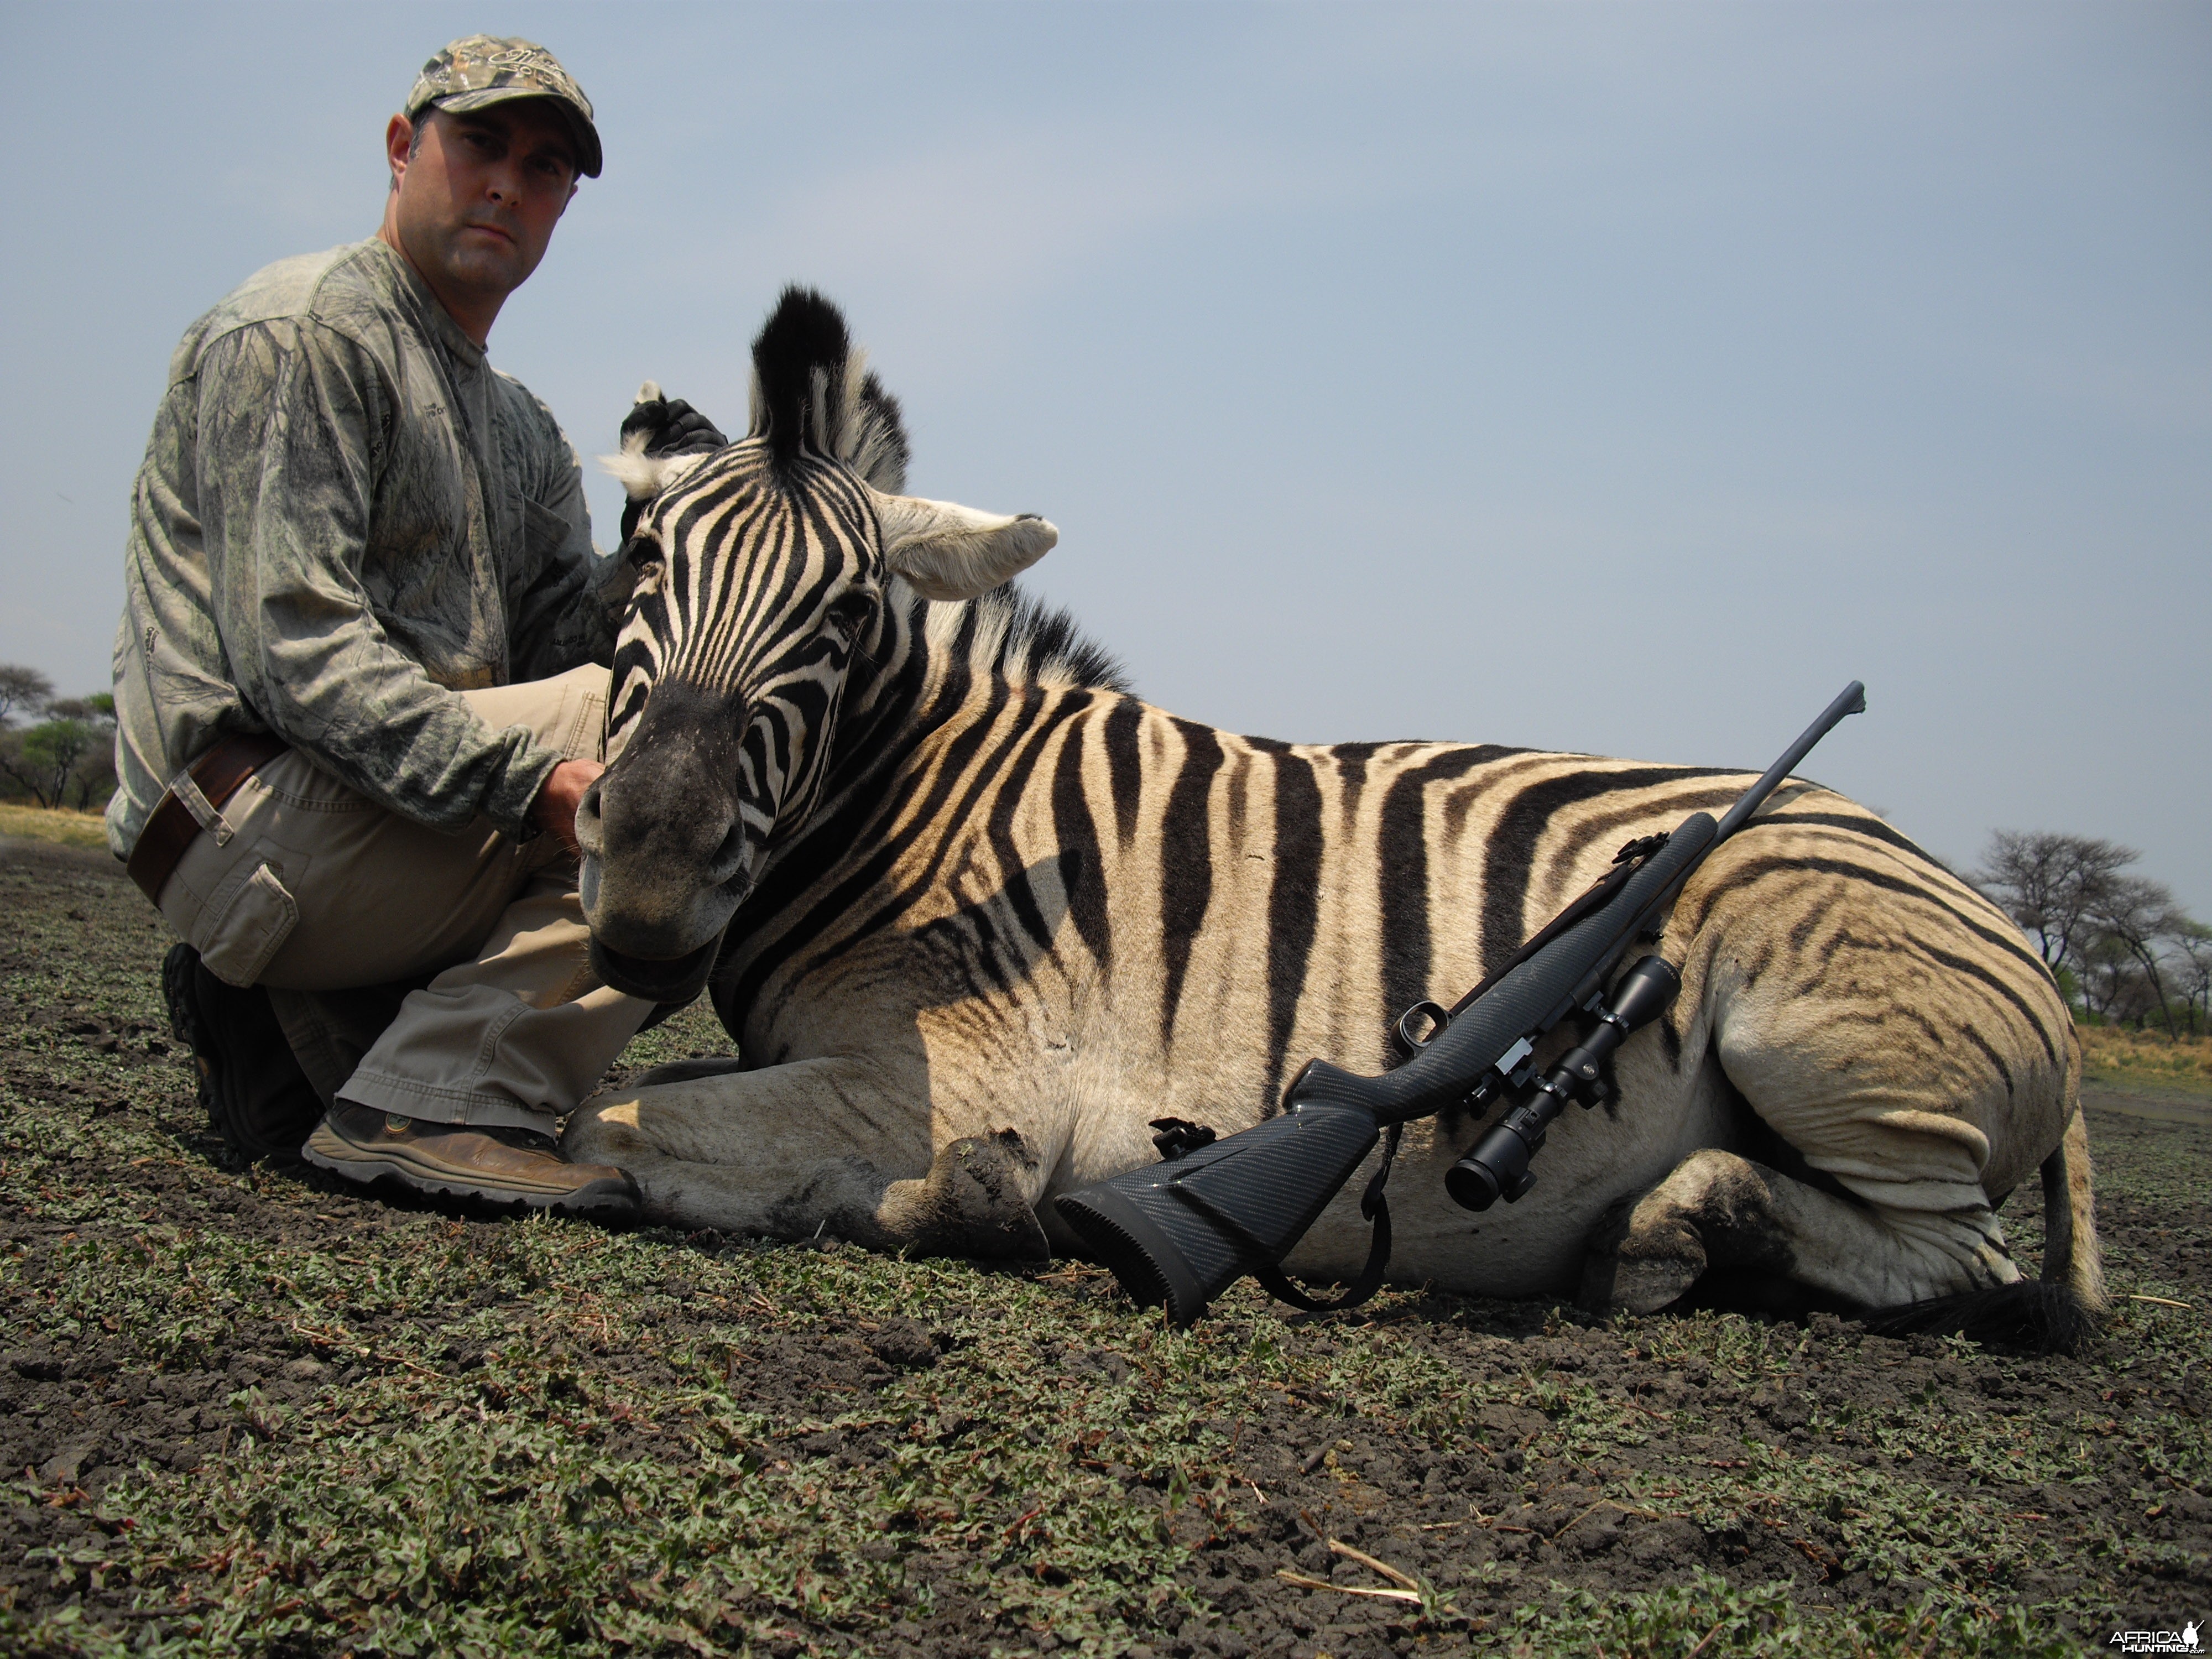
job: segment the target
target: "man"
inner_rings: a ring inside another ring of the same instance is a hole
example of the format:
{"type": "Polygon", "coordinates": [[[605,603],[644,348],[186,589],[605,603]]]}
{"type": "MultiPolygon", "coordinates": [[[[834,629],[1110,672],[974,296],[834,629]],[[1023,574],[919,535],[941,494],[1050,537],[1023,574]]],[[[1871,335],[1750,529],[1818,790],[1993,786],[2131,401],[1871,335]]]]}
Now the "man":
{"type": "MultiPolygon", "coordinates": [[[[181,937],[163,972],[173,1024],[195,1052],[211,1121],[243,1157],[294,1152],[347,1178],[618,1219],[637,1211],[637,1188],[623,1170],[563,1161],[551,1133],[653,1011],[595,981],[576,889],[575,806],[600,771],[608,660],[628,572],[593,552],[577,458],[545,406],[485,362],[485,342],[505,300],[537,267],[581,176],[598,177],[602,155],[590,102],[552,55],[527,41],[471,36],[432,58],[385,134],[392,184],[376,238],[261,270],[191,326],[178,350],[135,490],[115,667],[119,787],[107,813],[110,844],[181,937]]],[[[686,405],[653,400],[623,422],[655,454],[721,446],[722,437],[686,405]]]]}

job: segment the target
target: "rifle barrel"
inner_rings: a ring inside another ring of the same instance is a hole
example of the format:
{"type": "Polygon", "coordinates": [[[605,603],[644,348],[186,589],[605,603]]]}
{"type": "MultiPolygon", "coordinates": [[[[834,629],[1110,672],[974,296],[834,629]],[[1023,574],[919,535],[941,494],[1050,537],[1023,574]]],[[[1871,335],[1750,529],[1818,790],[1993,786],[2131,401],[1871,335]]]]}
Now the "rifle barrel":
{"type": "Polygon", "coordinates": [[[1863,684],[1854,679],[1844,690],[1771,768],[1736,802],[1718,823],[1713,843],[1716,847],[1736,832],[1813,748],[1832,729],[1849,714],[1863,712],[1866,707],[1863,684]]]}

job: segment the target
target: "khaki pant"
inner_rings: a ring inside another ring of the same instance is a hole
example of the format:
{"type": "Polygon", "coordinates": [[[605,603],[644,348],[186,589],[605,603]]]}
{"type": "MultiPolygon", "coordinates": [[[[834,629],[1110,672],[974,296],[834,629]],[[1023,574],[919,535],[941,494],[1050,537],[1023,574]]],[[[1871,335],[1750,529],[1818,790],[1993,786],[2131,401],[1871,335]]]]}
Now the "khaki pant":
{"type": "MultiPolygon", "coordinates": [[[[313,1085],[324,1096],[437,1123],[521,1127],[547,1133],[590,1091],[653,1006],[599,985],[589,969],[575,860],[550,833],[518,843],[480,819],[458,836],[435,831],[387,811],[292,751],[278,757],[243,784],[191,844],[161,893],[161,914],[218,977],[234,985],[262,985],[313,1085]]],[[[525,726],[567,759],[599,757],[608,671],[589,665],[549,680],[463,693],[490,726],[525,726]]]]}

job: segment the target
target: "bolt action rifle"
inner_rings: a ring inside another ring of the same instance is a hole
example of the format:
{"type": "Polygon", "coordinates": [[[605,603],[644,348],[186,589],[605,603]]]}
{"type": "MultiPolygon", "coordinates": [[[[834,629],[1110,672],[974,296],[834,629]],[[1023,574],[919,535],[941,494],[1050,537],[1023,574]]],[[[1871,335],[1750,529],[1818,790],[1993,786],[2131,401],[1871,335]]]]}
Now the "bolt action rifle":
{"type": "Polygon", "coordinates": [[[1854,680],[1720,820],[1695,812],[1674,831],[1631,842],[1605,875],[1450,1010],[1419,1002],[1399,1018],[1398,1036],[1413,1058],[1380,1076],[1364,1077],[1315,1059],[1287,1086],[1282,1114],[1226,1138],[1173,1119],[1156,1121],[1163,1160],[1057,1198],[1058,1210],[1141,1304],[1164,1303],[1172,1323],[1188,1327],[1236,1279],[1249,1273],[1279,1299],[1316,1311],[1358,1304],[1379,1288],[1391,1249],[1384,1190],[1403,1124],[1459,1104],[1479,1115],[1500,1097],[1523,1096],[1445,1175],[1449,1194],[1471,1211],[1519,1200],[1534,1183],[1529,1164],[1569,1102],[1591,1107],[1611,1093],[1608,1061],[1626,1039],[1663,1012],[1681,988],[1676,969],[1656,953],[1642,957],[1615,982],[1613,974],[1638,940],[1657,938],[1655,924],[1708,854],[1742,826],[1828,730],[1865,707],[1863,684],[1854,680]],[[1350,1289],[1334,1302],[1314,1299],[1291,1283],[1279,1266],[1381,1139],[1385,1153],[1361,1200],[1374,1232],[1368,1263],[1350,1289]],[[1538,1078],[1532,1057],[1537,1042],[1578,1010],[1595,1023],[1538,1078]]]}

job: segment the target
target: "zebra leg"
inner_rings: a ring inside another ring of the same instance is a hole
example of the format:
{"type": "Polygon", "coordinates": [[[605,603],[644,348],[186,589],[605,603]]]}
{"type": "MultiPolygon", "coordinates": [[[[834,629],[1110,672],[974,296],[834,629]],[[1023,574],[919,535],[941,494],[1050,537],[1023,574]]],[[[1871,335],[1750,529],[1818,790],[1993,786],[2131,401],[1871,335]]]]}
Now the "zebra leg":
{"type": "Polygon", "coordinates": [[[1889,1309],[2017,1282],[2021,1278],[1988,1206],[1923,1212],[1856,1205],[1729,1152],[1707,1148],[1692,1154],[1650,1192],[1619,1202],[1599,1224],[1589,1241],[1578,1300],[1592,1310],[1649,1313],[1675,1302],[1711,1269],[1729,1269],[1808,1287],[1862,1309],[1889,1309]]]}
{"type": "Polygon", "coordinates": [[[933,1111],[925,1094],[911,1101],[885,1092],[878,1069],[864,1061],[829,1058],[737,1073],[685,1065],[664,1068],[632,1090],[587,1102],[570,1116],[562,1143],[569,1158],[616,1164],[638,1180],[648,1222],[801,1240],[831,1234],[875,1249],[922,1255],[1044,1260],[1050,1251],[1033,1206],[1045,1179],[1037,1158],[1019,1132],[1009,1127],[931,1142],[933,1111]]]}

